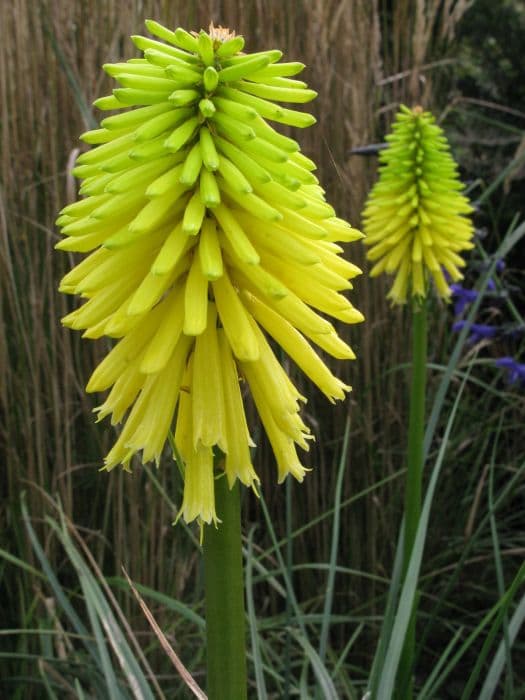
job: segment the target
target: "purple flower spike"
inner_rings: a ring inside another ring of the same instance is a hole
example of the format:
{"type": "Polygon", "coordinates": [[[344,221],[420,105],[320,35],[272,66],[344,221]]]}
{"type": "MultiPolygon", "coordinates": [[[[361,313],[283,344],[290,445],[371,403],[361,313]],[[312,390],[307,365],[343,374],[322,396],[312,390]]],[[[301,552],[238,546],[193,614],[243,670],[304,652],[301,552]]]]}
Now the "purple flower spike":
{"type": "Polygon", "coordinates": [[[469,342],[473,344],[482,340],[494,337],[498,332],[499,328],[485,324],[469,324],[466,320],[461,320],[454,323],[452,327],[454,331],[459,332],[466,326],[470,329],[469,338],[469,342]]]}
{"type": "Polygon", "coordinates": [[[514,384],[518,383],[523,386],[525,386],[525,364],[518,363],[513,357],[502,357],[495,361],[496,366],[507,370],[507,379],[510,384],[514,384]]]}
{"type": "Polygon", "coordinates": [[[454,312],[456,316],[460,316],[464,310],[466,306],[475,301],[478,296],[478,292],[475,290],[470,290],[465,288],[459,284],[451,284],[452,295],[455,299],[454,308],[454,312]]]}

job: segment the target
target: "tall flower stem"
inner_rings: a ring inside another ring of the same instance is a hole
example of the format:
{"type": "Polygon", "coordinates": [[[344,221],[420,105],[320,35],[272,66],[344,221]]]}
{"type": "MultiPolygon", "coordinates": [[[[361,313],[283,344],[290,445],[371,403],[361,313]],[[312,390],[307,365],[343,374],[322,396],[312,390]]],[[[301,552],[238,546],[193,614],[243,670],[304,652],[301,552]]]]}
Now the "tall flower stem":
{"type": "Polygon", "coordinates": [[[226,479],[222,477],[215,481],[215,494],[217,515],[222,521],[217,529],[212,525],[204,526],[203,552],[204,556],[207,647],[208,693],[209,700],[247,700],[247,686],[245,635],[245,616],[240,513],[240,498],[238,481],[230,491],[226,479]]]}
{"type": "MultiPolygon", "coordinates": [[[[405,495],[405,521],[403,563],[403,578],[406,574],[413,548],[421,511],[423,464],[423,448],[425,420],[426,375],[427,353],[427,313],[426,300],[417,305],[414,303],[412,318],[412,367],[410,400],[407,472],[405,495]]],[[[413,682],[412,678],[415,646],[415,634],[417,603],[417,597],[414,601],[412,614],[406,635],[398,673],[398,698],[408,700],[413,696],[413,682]]]]}

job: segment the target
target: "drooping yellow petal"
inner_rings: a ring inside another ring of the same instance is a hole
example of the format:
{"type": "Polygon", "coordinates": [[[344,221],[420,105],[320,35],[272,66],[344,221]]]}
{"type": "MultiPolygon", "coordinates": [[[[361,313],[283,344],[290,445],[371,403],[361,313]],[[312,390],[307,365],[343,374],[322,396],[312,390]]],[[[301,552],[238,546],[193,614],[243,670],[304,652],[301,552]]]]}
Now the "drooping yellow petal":
{"type": "Polygon", "coordinates": [[[126,446],[132,447],[134,451],[143,450],[143,457],[144,463],[153,459],[158,463],[172,422],[185,367],[192,342],[190,338],[182,337],[166,366],[159,372],[146,378],[143,391],[148,396],[144,401],[144,406],[141,419],[133,433],[128,439],[126,446]]]}
{"type": "Polygon", "coordinates": [[[235,355],[238,359],[250,362],[258,359],[259,353],[259,347],[250,324],[248,315],[241,301],[237,292],[231,283],[226,272],[222,277],[212,283],[219,316],[229,342],[235,355]]]}
{"type": "Polygon", "coordinates": [[[201,445],[208,447],[218,446],[223,453],[228,451],[225,420],[225,402],[221,364],[216,328],[217,314],[214,304],[210,303],[208,310],[208,320],[205,331],[197,338],[195,343],[192,394],[193,432],[193,446],[195,450],[201,445]]]}
{"type": "Polygon", "coordinates": [[[225,421],[227,437],[227,448],[225,462],[225,471],[231,489],[237,477],[244,485],[255,487],[259,479],[253,467],[250,454],[250,446],[251,442],[239,385],[239,379],[234,359],[228,342],[223,330],[219,329],[218,334],[221,365],[223,377],[225,416],[225,421]]]}
{"type": "Polygon", "coordinates": [[[247,304],[254,317],[304,372],[323,392],[332,402],[336,399],[343,400],[345,392],[351,389],[334,376],[302,335],[285,319],[251,295],[247,299],[247,304]]]}
{"type": "Polygon", "coordinates": [[[180,393],[177,421],[175,435],[175,440],[184,462],[184,493],[180,514],[188,523],[195,519],[208,523],[217,523],[217,518],[215,510],[214,491],[213,452],[212,447],[205,447],[201,445],[195,450],[193,443],[193,427],[192,406],[193,384],[193,356],[191,356],[184,375],[180,393]]]}
{"type": "Polygon", "coordinates": [[[181,510],[182,515],[187,522],[197,519],[202,522],[215,525],[219,522],[215,508],[214,483],[214,463],[213,452],[211,448],[202,446],[185,457],[184,492],[181,510]]]}

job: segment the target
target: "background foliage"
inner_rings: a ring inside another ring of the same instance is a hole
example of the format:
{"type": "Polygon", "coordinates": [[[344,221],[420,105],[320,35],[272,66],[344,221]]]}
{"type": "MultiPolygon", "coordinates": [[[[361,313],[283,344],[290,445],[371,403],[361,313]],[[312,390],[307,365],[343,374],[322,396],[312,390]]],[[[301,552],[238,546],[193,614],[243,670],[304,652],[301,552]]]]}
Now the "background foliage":
{"type": "MultiPolygon", "coordinates": [[[[100,569],[114,583],[119,602],[158,676],[173,673],[154,642],[136,604],[115,580],[123,565],[135,581],[170,598],[157,598],[154,609],[182,658],[197,674],[202,670],[200,626],[185,629],[174,599],[201,616],[200,556],[188,531],[170,526],[181,498],[178,472],[168,457],[160,470],[136,468],[132,475],[97,473],[111,437],[109,427],[94,424],[92,410],[98,399],[84,394],[85,383],[103,347],[62,328],[56,320],[69,311],[72,301],[56,294],[57,281],[73,263],[52,250],[58,237],[53,222],[59,209],[77,196],[69,169],[79,147],[78,136],[98,118],[89,105],[112,88],[100,65],[134,56],[129,34],[144,33],[143,19],[151,17],[168,26],[207,27],[210,20],[243,33],[250,52],[280,46],[288,59],[306,62],[305,79],[320,95],[312,105],[319,124],[299,135],[304,151],[318,163],[320,178],[338,212],[355,225],[375,172],[376,160],[351,153],[357,147],[382,140],[400,101],[433,109],[451,139],[473,199],[483,199],[476,223],[485,235],[468,272],[473,285],[487,255],[495,251],[508,230],[522,220],[525,96],[520,80],[525,14],[521,3],[456,0],[246,1],[91,0],[87,2],[14,0],[0,3],[0,144],[0,447],[2,454],[0,517],[0,583],[2,596],[0,654],[4,692],[26,698],[28,687],[40,698],[43,676],[36,658],[60,642],[57,589],[50,589],[22,518],[20,493],[26,491],[28,518],[50,566],[81,611],[78,582],[69,551],[44,517],[59,518],[52,501],[58,501],[100,569]]],[[[289,539],[288,564],[295,563],[293,582],[302,613],[315,617],[322,609],[332,535],[332,517],[345,425],[350,424],[341,491],[338,562],[329,646],[332,668],[336,663],[359,685],[366,677],[376,642],[400,522],[406,406],[408,342],[406,318],[385,304],[386,282],[363,277],[356,282],[355,302],[368,318],[363,326],[341,330],[356,350],[359,360],[336,371],[355,388],[347,403],[333,407],[306,385],[307,417],[318,439],[309,459],[314,469],[303,485],[276,489],[271,455],[263,443],[257,451],[258,471],[266,473],[262,490],[277,540],[309,523],[308,530],[289,539]],[[359,642],[340,655],[355,634],[359,642]]],[[[433,509],[422,577],[422,625],[426,625],[420,657],[421,684],[455,630],[467,634],[496,600],[502,579],[508,586],[524,556],[523,480],[515,479],[498,512],[498,559],[487,508],[520,472],[525,455],[522,433],[525,405],[522,387],[507,387],[491,360],[523,349],[523,335],[467,346],[459,372],[471,369],[448,450],[433,509]]],[[[292,621],[277,577],[259,569],[253,587],[255,613],[268,622],[266,654],[284,644],[293,660],[301,649],[274,621],[292,621]]],[[[486,296],[482,313],[501,324],[508,320],[507,298],[512,297],[518,325],[523,309],[523,249],[515,248],[496,286],[501,295],[486,296]]],[[[244,500],[247,541],[269,572],[279,570],[262,504],[248,493],[244,500]]],[[[451,353],[453,310],[435,306],[431,323],[431,397],[451,353]]],[[[348,256],[366,268],[362,250],[354,243],[348,256]]],[[[342,697],[353,697],[354,687],[340,680],[342,697]]],[[[461,697],[453,682],[444,697],[461,697]]],[[[478,653],[474,647],[463,663],[472,665],[478,653]]],[[[523,662],[523,644],[514,653],[523,662]]]]}

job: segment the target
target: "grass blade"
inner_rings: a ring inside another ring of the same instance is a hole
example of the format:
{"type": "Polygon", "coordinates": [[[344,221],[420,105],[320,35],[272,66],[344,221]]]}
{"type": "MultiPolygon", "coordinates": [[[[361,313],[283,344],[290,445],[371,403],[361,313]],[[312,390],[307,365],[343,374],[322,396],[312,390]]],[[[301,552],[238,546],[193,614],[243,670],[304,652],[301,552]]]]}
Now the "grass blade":
{"type": "MultiPolygon", "coordinates": [[[[203,617],[198,614],[188,606],[173,598],[157,591],[147,586],[135,582],[133,587],[145,598],[150,598],[167,609],[176,613],[185,619],[190,623],[195,625],[200,630],[205,630],[205,621],[203,617]]],[[[124,578],[120,577],[113,577],[105,579],[109,585],[122,590],[128,590],[129,586],[124,578]]]]}
{"type": "Polygon", "coordinates": [[[170,644],[154,618],[151,612],[144,602],[125,570],[124,573],[132,591],[141,608],[159,641],[163,649],[175,667],[177,671],[188,688],[198,700],[207,700],[206,696],[188,671],[182,663],[170,644]]]}
{"type": "MultiPolygon", "coordinates": [[[[505,664],[507,652],[507,640],[503,639],[499,645],[486,677],[479,696],[479,700],[491,700],[496,690],[505,664]]],[[[525,619],[525,594],[516,609],[510,621],[508,628],[508,643],[511,648],[525,619]]]]}
{"type": "Polygon", "coordinates": [[[319,653],[319,658],[324,662],[326,654],[331,618],[331,614],[335,588],[335,581],[337,566],[337,556],[339,545],[342,491],[343,481],[347,459],[348,448],[350,432],[350,419],[348,416],[346,424],[341,454],[337,476],[334,498],[334,511],[332,529],[332,536],[329,565],[323,611],[323,619],[320,632],[319,653]]]}
{"type": "MultiPolygon", "coordinates": [[[[519,586],[523,581],[525,572],[525,563],[518,573],[506,594],[484,615],[482,619],[456,652],[433,686],[425,693],[424,700],[432,700],[439,689],[446,681],[452,670],[457,667],[458,663],[474,642],[484,631],[494,618],[496,619],[492,629],[497,630],[503,609],[510,604],[519,586]]],[[[469,680],[466,691],[476,671],[475,669],[469,680]]],[[[484,659],[479,663],[480,669],[484,659]]]]}
{"type": "Polygon", "coordinates": [[[84,595],[84,599],[89,619],[95,638],[103,674],[105,679],[108,693],[110,697],[114,697],[118,700],[125,697],[122,693],[114,671],[111,660],[102,629],[99,621],[91,592],[83,577],[79,575],[80,583],[84,595]]]}
{"type": "Polygon", "coordinates": [[[460,387],[450,414],[434,468],[430,480],[424,502],[414,544],[400,598],[384,663],[381,669],[377,700],[391,700],[394,692],[396,675],[406,633],[412,612],[422,560],[432,501],[453,425],[467,379],[465,378],[460,387]]]}
{"type": "Polygon", "coordinates": [[[427,679],[424,685],[418,693],[418,700],[425,700],[429,697],[428,693],[433,684],[439,676],[449,657],[462,635],[464,627],[459,627],[447,645],[443,653],[442,653],[427,679]]]}
{"type": "Polygon", "coordinates": [[[71,605],[52,568],[37,538],[34,530],[31,525],[29,518],[25,501],[25,495],[23,492],[21,502],[22,516],[33,548],[60,607],[64,612],[72,625],[82,639],[83,643],[90,655],[100,668],[100,661],[97,654],[95,645],[90,640],[90,634],[71,605]]]}
{"type": "MultiPolygon", "coordinates": [[[[491,536],[493,546],[495,567],[499,598],[503,596],[505,591],[505,585],[501,550],[496,520],[494,513],[494,471],[498,445],[503,419],[503,414],[500,418],[497,432],[494,440],[490,463],[489,476],[489,517],[491,536]]],[[[509,697],[515,697],[513,682],[513,672],[509,633],[509,621],[506,611],[503,615],[503,638],[506,657],[508,692],[509,697]]]]}
{"type": "Polygon", "coordinates": [[[246,592],[247,614],[250,633],[252,652],[257,692],[257,698],[260,700],[267,700],[267,692],[264,675],[264,671],[259,642],[259,633],[257,627],[257,616],[256,618],[253,590],[253,561],[254,557],[253,548],[253,540],[254,528],[252,527],[248,535],[246,565],[246,592]]]}
{"type": "Polygon", "coordinates": [[[319,686],[323,694],[324,700],[340,700],[332,680],[327,670],[319,656],[308,640],[304,638],[300,632],[292,629],[291,633],[301,646],[305,654],[306,659],[310,662],[315,675],[319,683],[319,686]]]}
{"type": "Polygon", "coordinates": [[[146,679],[131,650],[94,576],[73,543],[63,521],[61,529],[53,520],[49,519],[49,523],[57,535],[76,570],[85,595],[85,600],[88,611],[102,656],[106,678],[111,677],[111,683],[117,683],[112,669],[108,677],[107,661],[108,657],[99,624],[99,620],[103,627],[110,645],[117,658],[135,697],[139,700],[154,700],[153,694],[146,679]]]}
{"type": "Polygon", "coordinates": [[[525,562],[518,572],[507,592],[496,604],[496,615],[478,656],[473,670],[471,673],[460,700],[469,700],[471,699],[482,668],[491,646],[501,625],[509,606],[512,601],[517,590],[521,585],[525,579],[525,562]]]}

